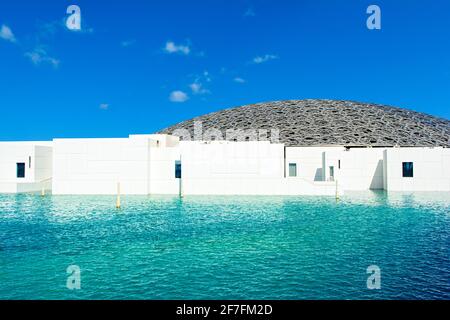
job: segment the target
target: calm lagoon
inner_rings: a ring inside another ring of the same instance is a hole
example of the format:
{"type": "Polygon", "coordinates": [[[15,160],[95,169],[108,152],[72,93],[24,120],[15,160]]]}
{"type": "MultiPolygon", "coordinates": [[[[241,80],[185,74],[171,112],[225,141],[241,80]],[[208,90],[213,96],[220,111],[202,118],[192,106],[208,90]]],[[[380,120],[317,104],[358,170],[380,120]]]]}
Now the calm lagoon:
{"type": "Polygon", "coordinates": [[[200,197],[128,196],[122,198],[122,210],[115,209],[115,198],[107,196],[68,196],[0,195],[0,299],[450,299],[450,193],[423,193],[411,194],[374,192],[348,193],[338,201],[329,197],[200,197]],[[81,268],[81,290],[69,290],[66,286],[68,275],[66,270],[71,264],[81,268]],[[367,289],[367,269],[372,264],[381,269],[381,290],[367,289]]]}

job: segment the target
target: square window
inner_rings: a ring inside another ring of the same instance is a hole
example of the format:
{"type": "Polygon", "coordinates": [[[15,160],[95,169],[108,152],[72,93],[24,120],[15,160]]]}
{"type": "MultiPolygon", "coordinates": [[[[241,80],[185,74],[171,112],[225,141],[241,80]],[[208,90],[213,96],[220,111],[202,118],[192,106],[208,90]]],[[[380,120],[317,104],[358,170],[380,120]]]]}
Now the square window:
{"type": "Polygon", "coordinates": [[[289,177],[296,177],[297,175],[297,164],[295,163],[289,163],[289,177]]]}
{"type": "Polygon", "coordinates": [[[402,173],[403,177],[413,177],[413,162],[403,162],[402,165],[402,173]]]}
{"type": "Polygon", "coordinates": [[[17,163],[16,170],[16,174],[17,178],[25,178],[25,163],[17,163]]]}

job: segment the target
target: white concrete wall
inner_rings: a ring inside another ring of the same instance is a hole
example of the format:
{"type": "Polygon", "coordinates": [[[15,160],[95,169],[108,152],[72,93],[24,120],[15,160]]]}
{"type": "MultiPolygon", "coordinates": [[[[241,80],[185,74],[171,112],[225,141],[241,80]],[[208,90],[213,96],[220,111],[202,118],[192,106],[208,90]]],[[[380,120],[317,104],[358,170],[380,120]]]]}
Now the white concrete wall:
{"type": "Polygon", "coordinates": [[[325,152],[330,153],[339,152],[346,149],[342,147],[286,147],[286,177],[289,173],[289,163],[297,163],[297,176],[312,181],[325,181],[326,179],[322,169],[323,165],[322,161],[323,153],[325,152]]]}
{"type": "Polygon", "coordinates": [[[267,141],[253,142],[239,142],[219,141],[209,142],[187,141],[180,142],[177,137],[162,135],[132,135],[128,138],[118,139],[55,139],[53,143],[37,142],[0,143],[0,192],[30,192],[40,190],[45,182],[45,189],[53,188],[53,194],[116,194],[119,181],[122,194],[155,194],[216,195],[335,195],[336,183],[330,180],[330,166],[334,166],[334,178],[338,181],[340,194],[348,190],[386,189],[390,191],[450,191],[450,149],[437,148],[353,148],[347,150],[342,147],[286,147],[281,144],[272,144],[267,141]],[[414,178],[402,178],[402,162],[414,162],[414,178]],[[16,165],[19,161],[25,163],[25,179],[16,178],[16,165]],[[182,180],[175,178],[175,161],[182,161],[182,180]],[[289,163],[297,163],[297,177],[289,177],[289,163]]]}
{"type": "Polygon", "coordinates": [[[199,142],[181,142],[182,180],[182,192],[186,195],[309,195],[335,195],[335,183],[319,182],[313,182],[301,176],[284,178],[284,144],[271,144],[267,142],[232,142],[216,141],[211,143],[199,142]]]}
{"type": "Polygon", "coordinates": [[[53,148],[45,146],[36,146],[35,149],[34,165],[35,175],[35,181],[38,182],[45,180],[51,179],[53,174],[53,148]]]}
{"type": "Polygon", "coordinates": [[[117,194],[117,184],[120,183],[122,194],[148,194],[148,170],[149,140],[136,138],[126,139],[54,139],[53,178],[53,194],[117,194]]]}
{"type": "MultiPolygon", "coordinates": [[[[257,179],[239,178],[236,177],[232,178],[220,178],[209,180],[205,179],[185,180],[182,181],[182,189],[184,195],[317,195],[334,196],[336,192],[336,188],[335,183],[329,182],[309,182],[303,179],[275,178],[265,178],[257,179]]],[[[343,194],[342,189],[338,194],[343,194]]]]}
{"type": "Polygon", "coordinates": [[[386,190],[391,191],[450,191],[450,149],[442,148],[391,148],[384,151],[384,159],[386,171],[386,190]],[[413,162],[413,177],[411,178],[402,176],[402,162],[413,162]]]}
{"type": "Polygon", "coordinates": [[[35,148],[32,144],[16,143],[0,143],[0,181],[5,182],[12,182],[16,183],[20,181],[23,182],[35,182],[34,166],[29,166],[30,162],[30,158],[33,159],[34,157],[35,148]],[[17,163],[25,163],[25,178],[17,178],[17,173],[16,169],[17,167],[17,163]]]}
{"type": "Polygon", "coordinates": [[[52,173],[52,151],[51,142],[0,142],[0,193],[9,193],[32,192],[40,190],[45,182],[40,181],[51,177],[52,173]],[[25,163],[25,178],[17,178],[17,163],[25,163]]]}
{"type": "Polygon", "coordinates": [[[311,181],[327,181],[331,180],[330,173],[330,167],[334,166],[334,180],[338,182],[340,187],[344,190],[358,190],[383,189],[383,149],[375,148],[352,148],[347,151],[344,147],[286,147],[286,174],[288,177],[288,169],[289,163],[296,163],[298,177],[311,181]]]}
{"type": "Polygon", "coordinates": [[[354,148],[341,152],[338,154],[330,154],[328,166],[332,164],[335,168],[336,179],[339,181],[339,185],[346,190],[383,190],[383,153],[384,149],[380,148],[354,148]],[[338,169],[340,161],[340,169],[338,169]]]}
{"type": "Polygon", "coordinates": [[[207,179],[236,177],[243,178],[278,178],[283,177],[283,144],[271,144],[268,142],[235,142],[215,141],[210,143],[194,142],[181,142],[181,157],[183,165],[183,178],[190,179],[209,178],[207,179]]]}
{"type": "Polygon", "coordinates": [[[179,138],[165,135],[130,135],[129,138],[109,139],[54,139],[54,148],[53,194],[117,194],[117,184],[120,183],[121,194],[135,194],[139,195],[156,194],[179,194],[179,182],[175,177],[175,161],[180,159],[180,151],[178,145],[179,138]]]}
{"type": "Polygon", "coordinates": [[[163,134],[142,134],[138,135],[130,135],[129,138],[132,139],[141,139],[150,140],[153,147],[177,147],[179,143],[179,138],[180,137],[163,134]]]}
{"type": "MultiPolygon", "coordinates": [[[[175,161],[180,159],[180,147],[168,147],[164,148],[160,147],[152,147],[150,151],[149,172],[149,194],[179,194],[180,187],[179,186],[179,179],[175,179],[175,161]]],[[[173,145],[171,141],[169,145],[173,145]]]]}

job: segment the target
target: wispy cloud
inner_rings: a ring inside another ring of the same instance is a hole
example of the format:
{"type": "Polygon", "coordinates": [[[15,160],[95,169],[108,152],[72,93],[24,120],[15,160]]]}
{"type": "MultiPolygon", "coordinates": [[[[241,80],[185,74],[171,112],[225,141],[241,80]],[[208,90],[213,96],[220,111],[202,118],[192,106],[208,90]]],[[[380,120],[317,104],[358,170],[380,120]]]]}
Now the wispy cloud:
{"type": "Polygon", "coordinates": [[[256,16],[256,14],[253,9],[253,8],[249,7],[246,11],[245,10],[244,17],[252,17],[256,16]]]}
{"type": "Polygon", "coordinates": [[[261,64],[271,60],[278,59],[278,56],[271,54],[266,54],[262,56],[258,56],[254,58],[252,62],[255,64],[261,64]]]}
{"type": "Polygon", "coordinates": [[[190,49],[189,45],[182,45],[180,44],[178,45],[171,41],[167,41],[165,45],[164,50],[165,52],[170,54],[175,53],[183,54],[185,55],[189,55],[191,51],[191,47],[190,49]]]}
{"type": "Polygon", "coordinates": [[[246,83],[246,80],[240,77],[235,77],[233,80],[234,82],[244,84],[242,83],[246,83]]]}
{"type": "Polygon", "coordinates": [[[10,42],[14,43],[17,41],[11,29],[6,25],[2,25],[0,29],[0,38],[10,42]]]}
{"type": "Polygon", "coordinates": [[[99,107],[101,110],[108,110],[109,108],[109,104],[105,103],[101,103],[99,107]]]}
{"type": "Polygon", "coordinates": [[[212,93],[203,85],[206,83],[211,83],[212,81],[211,75],[208,71],[204,71],[204,72],[200,74],[194,75],[194,79],[192,83],[189,86],[189,87],[194,95],[200,95],[212,93]]]}
{"type": "Polygon", "coordinates": [[[81,29],[70,29],[66,27],[67,16],[59,19],[48,22],[40,22],[38,26],[37,39],[44,40],[53,39],[57,34],[61,32],[65,32],[77,34],[93,34],[95,30],[91,27],[87,27],[86,23],[83,23],[81,29]]]}
{"type": "Polygon", "coordinates": [[[56,68],[59,66],[60,62],[59,60],[49,55],[47,51],[44,47],[40,46],[39,46],[34,49],[34,50],[25,53],[25,56],[29,58],[31,62],[35,65],[45,64],[49,64],[56,68]]]}
{"type": "Polygon", "coordinates": [[[204,71],[202,77],[203,75],[204,80],[207,82],[211,82],[212,80],[209,72],[208,71],[204,71]]]}
{"type": "Polygon", "coordinates": [[[90,27],[86,27],[88,28],[83,28],[79,30],[75,31],[75,32],[79,33],[88,34],[93,34],[94,32],[94,28],[90,27]]]}
{"type": "Polygon", "coordinates": [[[121,46],[124,47],[128,47],[134,44],[135,44],[136,40],[132,39],[130,40],[126,40],[121,42],[121,46]]]}
{"type": "MultiPolygon", "coordinates": [[[[65,26],[66,17],[61,19],[48,22],[39,22],[35,34],[31,38],[35,40],[27,45],[21,44],[20,47],[23,51],[23,55],[29,59],[34,65],[48,64],[56,68],[60,65],[60,60],[50,55],[47,44],[54,41],[54,39],[59,32],[65,30],[71,32],[65,26]]],[[[4,39],[4,40],[19,44],[14,34],[9,26],[3,24],[0,29],[0,39],[4,39]]],[[[94,32],[93,28],[84,28],[76,32],[90,34],[94,32]]]]}
{"type": "MultiPolygon", "coordinates": [[[[66,17],[63,18],[43,23],[44,22],[39,23],[37,31],[35,35],[35,40],[34,49],[33,47],[23,50],[25,51],[24,56],[30,59],[31,62],[35,65],[48,64],[57,69],[60,64],[60,60],[52,56],[49,52],[47,42],[53,42],[58,33],[66,31],[69,32],[74,32],[74,30],[69,30],[66,26],[66,17]]],[[[79,30],[76,30],[76,33],[87,34],[92,34],[94,31],[94,29],[90,27],[84,27],[79,30]]]]}
{"type": "MultiPolygon", "coordinates": [[[[60,62],[59,60],[49,55],[48,51],[44,45],[40,44],[40,39],[45,36],[49,34],[54,34],[54,23],[49,23],[42,26],[35,36],[36,40],[35,41],[36,43],[33,49],[26,49],[23,44],[19,46],[23,51],[25,56],[35,65],[45,64],[49,64],[56,68],[59,66],[60,62]]],[[[13,43],[18,42],[13,32],[8,26],[3,24],[0,29],[0,38],[13,43]]]]}
{"type": "Polygon", "coordinates": [[[64,29],[62,28],[65,28],[63,19],[59,19],[61,20],[55,20],[48,22],[40,22],[37,27],[38,29],[36,35],[36,39],[39,41],[48,40],[52,40],[58,32],[59,31],[64,29]]]}
{"type": "Polygon", "coordinates": [[[204,88],[202,84],[198,82],[195,82],[189,85],[189,86],[192,92],[192,93],[197,95],[210,93],[210,91],[209,90],[204,88]]]}
{"type": "Polygon", "coordinates": [[[189,97],[185,92],[177,90],[170,93],[169,99],[171,102],[180,103],[187,101],[189,98],[189,97]]]}

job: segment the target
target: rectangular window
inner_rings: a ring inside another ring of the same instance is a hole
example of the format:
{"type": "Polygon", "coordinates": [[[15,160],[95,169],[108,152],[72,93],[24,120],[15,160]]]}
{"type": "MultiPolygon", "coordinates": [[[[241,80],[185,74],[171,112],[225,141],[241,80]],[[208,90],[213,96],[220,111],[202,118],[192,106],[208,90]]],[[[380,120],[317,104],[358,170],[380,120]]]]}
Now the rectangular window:
{"type": "Polygon", "coordinates": [[[17,165],[16,174],[17,178],[25,178],[25,163],[17,163],[17,165]]]}
{"type": "Polygon", "coordinates": [[[175,178],[180,179],[181,177],[181,161],[177,161],[179,160],[175,161],[175,178]]]}
{"type": "Polygon", "coordinates": [[[297,175],[297,164],[295,163],[289,163],[289,177],[296,177],[297,175]]]}
{"type": "Polygon", "coordinates": [[[402,165],[402,171],[403,177],[413,177],[413,162],[403,162],[402,165]]]}
{"type": "Polygon", "coordinates": [[[334,181],[334,166],[330,166],[329,169],[330,181],[334,181]]]}

